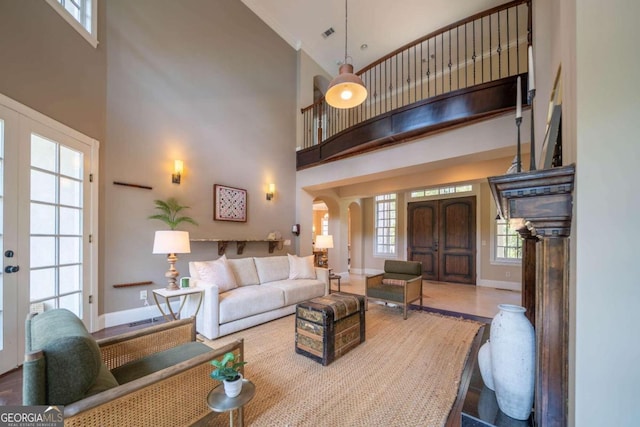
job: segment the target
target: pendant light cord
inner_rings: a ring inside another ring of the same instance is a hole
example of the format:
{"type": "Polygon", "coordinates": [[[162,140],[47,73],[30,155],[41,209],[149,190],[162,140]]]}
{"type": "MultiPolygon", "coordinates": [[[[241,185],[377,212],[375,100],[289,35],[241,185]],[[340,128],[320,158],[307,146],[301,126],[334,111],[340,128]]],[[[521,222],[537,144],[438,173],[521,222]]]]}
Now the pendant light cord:
{"type": "Polygon", "coordinates": [[[347,6],[348,0],[345,0],[345,49],[344,64],[348,63],[347,62],[347,46],[348,28],[348,10],[347,6]]]}

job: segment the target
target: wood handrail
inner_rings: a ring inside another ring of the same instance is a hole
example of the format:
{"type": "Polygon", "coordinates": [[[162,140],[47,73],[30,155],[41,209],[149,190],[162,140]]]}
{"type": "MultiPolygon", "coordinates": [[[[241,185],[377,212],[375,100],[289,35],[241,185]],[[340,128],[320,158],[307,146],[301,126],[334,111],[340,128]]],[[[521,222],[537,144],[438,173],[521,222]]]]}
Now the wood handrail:
{"type": "Polygon", "coordinates": [[[378,65],[404,51],[418,44],[442,34],[455,28],[504,10],[522,4],[531,2],[531,0],[515,0],[508,3],[498,6],[492,8],[463,19],[434,31],[413,41],[406,44],[385,56],[366,66],[354,74],[360,75],[378,65]]]}

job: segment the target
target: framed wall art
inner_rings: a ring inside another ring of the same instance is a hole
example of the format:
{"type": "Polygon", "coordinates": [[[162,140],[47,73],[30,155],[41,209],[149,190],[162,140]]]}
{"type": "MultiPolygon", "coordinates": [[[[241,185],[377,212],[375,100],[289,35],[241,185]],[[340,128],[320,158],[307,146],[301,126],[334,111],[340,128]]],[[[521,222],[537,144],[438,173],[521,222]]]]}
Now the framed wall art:
{"type": "Polygon", "coordinates": [[[245,222],[247,221],[247,190],[216,184],[214,184],[214,220],[224,221],[245,222]]]}

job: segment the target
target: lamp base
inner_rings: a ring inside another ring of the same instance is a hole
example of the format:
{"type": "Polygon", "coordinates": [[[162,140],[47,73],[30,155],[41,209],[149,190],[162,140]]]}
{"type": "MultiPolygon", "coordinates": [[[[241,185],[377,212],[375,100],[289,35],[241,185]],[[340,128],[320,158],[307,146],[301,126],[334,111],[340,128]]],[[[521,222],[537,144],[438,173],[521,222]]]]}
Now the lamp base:
{"type": "Polygon", "coordinates": [[[179,258],[174,254],[168,254],[167,259],[170,265],[170,269],[165,273],[165,276],[168,280],[168,284],[166,288],[168,290],[176,290],[180,289],[176,284],[179,273],[175,268],[175,263],[179,258]]]}

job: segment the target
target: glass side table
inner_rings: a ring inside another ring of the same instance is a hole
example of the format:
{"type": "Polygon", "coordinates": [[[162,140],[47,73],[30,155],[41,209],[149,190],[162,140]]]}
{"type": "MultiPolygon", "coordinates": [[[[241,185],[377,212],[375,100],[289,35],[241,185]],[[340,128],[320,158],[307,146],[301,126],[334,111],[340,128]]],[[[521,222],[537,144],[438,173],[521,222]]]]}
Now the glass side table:
{"type": "Polygon", "coordinates": [[[255,395],[255,385],[249,380],[243,379],[242,389],[239,395],[232,398],[227,396],[224,391],[224,385],[221,383],[210,392],[207,397],[207,405],[212,410],[220,413],[229,411],[229,423],[230,427],[234,427],[234,411],[238,409],[238,417],[237,426],[244,427],[243,408],[255,395]]]}

